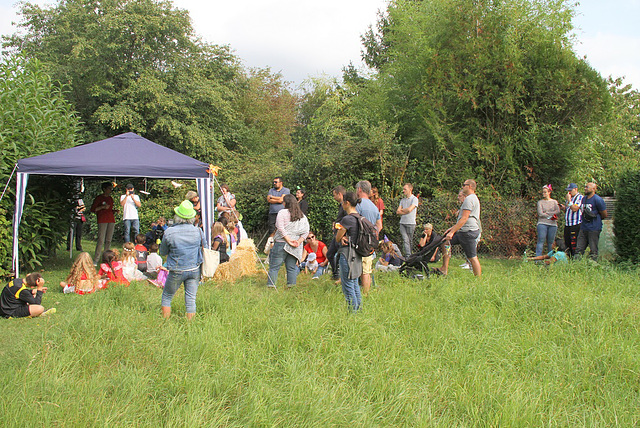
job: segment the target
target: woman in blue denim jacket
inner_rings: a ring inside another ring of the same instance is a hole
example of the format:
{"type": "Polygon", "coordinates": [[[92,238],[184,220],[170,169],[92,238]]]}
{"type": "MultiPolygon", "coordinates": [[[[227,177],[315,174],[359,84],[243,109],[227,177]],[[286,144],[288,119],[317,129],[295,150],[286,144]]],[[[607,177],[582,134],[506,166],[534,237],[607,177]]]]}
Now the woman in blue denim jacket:
{"type": "Polygon", "coordinates": [[[169,318],[171,314],[171,302],[178,288],[184,282],[185,294],[186,317],[190,320],[195,316],[196,308],[196,297],[201,275],[201,265],[203,260],[202,249],[206,244],[204,234],[202,230],[193,225],[196,217],[196,212],[191,201],[185,200],[178,207],[174,208],[175,215],[174,220],[174,225],[168,228],[164,233],[159,250],[160,255],[167,256],[166,268],[170,270],[163,290],[161,304],[163,318],[169,318]]]}

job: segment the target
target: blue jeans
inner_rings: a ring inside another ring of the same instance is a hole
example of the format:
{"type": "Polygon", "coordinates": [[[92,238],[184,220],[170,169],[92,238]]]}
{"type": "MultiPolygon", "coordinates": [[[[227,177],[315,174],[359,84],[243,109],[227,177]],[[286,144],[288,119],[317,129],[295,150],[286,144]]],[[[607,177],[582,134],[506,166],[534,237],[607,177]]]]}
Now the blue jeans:
{"type": "Polygon", "coordinates": [[[135,236],[139,234],[139,219],[131,219],[129,220],[123,220],[124,224],[124,242],[131,242],[130,236],[131,230],[132,229],[133,229],[134,235],[134,242],[135,240],[135,236]]]}
{"type": "Polygon", "coordinates": [[[552,245],[554,241],[556,234],[557,230],[557,226],[546,225],[544,224],[537,224],[537,235],[536,256],[540,256],[543,255],[543,251],[545,240],[548,247],[546,251],[547,253],[552,250],[552,245]]]}
{"type": "Polygon", "coordinates": [[[339,269],[343,293],[350,309],[355,312],[361,307],[362,301],[359,282],[358,279],[348,279],[349,273],[349,268],[345,254],[338,254],[339,260],[339,269]]]}
{"type": "Polygon", "coordinates": [[[317,270],[315,274],[314,273],[313,278],[319,278],[324,272],[327,268],[328,267],[319,265],[317,270]]]}
{"type": "Polygon", "coordinates": [[[282,264],[285,264],[287,275],[287,286],[291,286],[296,285],[297,276],[299,271],[296,258],[284,250],[285,242],[275,242],[269,254],[269,269],[267,286],[274,287],[277,281],[278,272],[282,264]]]}
{"type": "Polygon", "coordinates": [[[170,271],[167,278],[163,291],[161,301],[161,306],[170,308],[173,297],[180,286],[184,281],[185,295],[185,299],[186,313],[196,313],[196,297],[201,275],[200,266],[196,269],[188,271],[170,271]]]}

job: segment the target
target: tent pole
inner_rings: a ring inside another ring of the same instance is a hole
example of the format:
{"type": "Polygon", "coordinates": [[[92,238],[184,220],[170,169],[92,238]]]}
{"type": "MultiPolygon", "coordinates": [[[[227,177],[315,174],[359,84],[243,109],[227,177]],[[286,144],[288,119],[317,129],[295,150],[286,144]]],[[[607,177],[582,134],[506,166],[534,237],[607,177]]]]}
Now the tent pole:
{"type": "Polygon", "coordinates": [[[18,164],[16,163],[11,174],[10,175],[9,179],[8,179],[1,196],[0,197],[0,201],[1,201],[5,194],[11,180],[17,168],[18,164]]]}

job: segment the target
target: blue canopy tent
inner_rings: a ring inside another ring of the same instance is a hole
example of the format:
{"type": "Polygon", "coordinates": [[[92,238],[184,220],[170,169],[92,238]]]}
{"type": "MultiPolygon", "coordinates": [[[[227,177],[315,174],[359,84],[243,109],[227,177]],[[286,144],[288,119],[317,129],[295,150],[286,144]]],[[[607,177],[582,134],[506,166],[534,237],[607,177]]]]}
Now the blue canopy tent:
{"type": "Polygon", "coordinates": [[[16,204],[13,228],[13,268],[17,277],[19,273],[18,252],[18,229],[24,207],[27,182],[29,174],[44,175],[58,175],[88,177],[132,177],[178,179],[195,179],[201,202],[201,212],[205,235],[209,248],[211,244],[211,227],[213,223],[213,198],[209,165],[153,142],[134,133],[125,133],[104,140],[38,156],[18,160],[17,167],[16,204]],[[144,159],[144,168],[141,168],[141,159],[144,159]]]}

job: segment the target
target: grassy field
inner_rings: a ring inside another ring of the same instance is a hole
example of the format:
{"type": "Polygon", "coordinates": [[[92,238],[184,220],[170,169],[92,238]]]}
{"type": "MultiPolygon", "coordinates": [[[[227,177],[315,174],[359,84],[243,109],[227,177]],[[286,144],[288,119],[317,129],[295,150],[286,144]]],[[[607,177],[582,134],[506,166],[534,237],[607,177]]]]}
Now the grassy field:
{"type": "Polygon", "coordinates": [[[56,284],[67,274],[69,259],[59,258],[43,272],[50,288],[43,301],[46,307],[57,306],[58,312],[48,319],[0,320],[4,346],[0,350],[1,403],[0,426],[445,426],[637,426],[640,422],[640,271],[619,271],[607,265],[594,266],[586,262],[549,268],[519,261],[483,260],[484,276],[479,281],[453,261],[450,276],[424,281],[405,280],[394,274],[376,274],[376,288],[364,302],[364,308],[359,314],[349,314],[341,291],[326,276],[317,282],[300,275],[296,289],[274,291],[264,287],[266,274],[234,284],[203,283],[198,293],[198,314],[193,322],[185,321],[183,291],[175,295],[173,317],[167,321],[160,318],[160,290],[143,283],[113,288],[87,296],[64,295],[56,284]]]}

